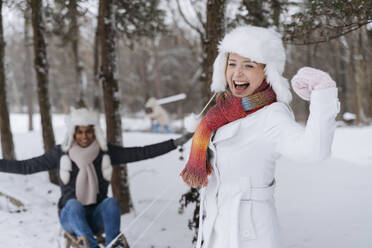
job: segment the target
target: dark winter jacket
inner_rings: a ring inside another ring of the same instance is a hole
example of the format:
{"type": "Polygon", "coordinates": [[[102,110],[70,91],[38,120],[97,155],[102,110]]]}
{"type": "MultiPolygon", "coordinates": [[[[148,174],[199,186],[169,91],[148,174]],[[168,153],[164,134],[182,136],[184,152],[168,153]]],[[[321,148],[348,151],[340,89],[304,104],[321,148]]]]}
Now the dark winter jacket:
{"type": "MultiPolygon", "coordinates": [[[[4,160],[0,159],[0,172],[3,172],[27,175],[43,171],[47,171],[55,169],[59,169],[61,156],[64,155],[60,145],[58,145],[53,148],[41,156],[25,160],[18,161],[14,160],[4,160]]],[[[111,160],[111,164],[114,165],[138,161],[158,156],[166,153],[176,148],[172,139],[167,141],[142,147],[124,147],[108,144],[108,149],[107,153],[111,160]]],[[[76,183],[76,178],[79,170],[75,163],[72,160],[72,169],[69,182],[65,185],[61,182],[58,174],[59,184],[61,188],[61,196],[58,203],[59,213],[69,199],[76,199],[75,189],[76,183]]],[[[101,160],[105,152],[101,151],[93,163],[95,167],[97,176],[98,177],[99,191],[97,197],[97,204],[99,203],[107,197],[109,182],[103,178],[101,167],[101,160]]]]}

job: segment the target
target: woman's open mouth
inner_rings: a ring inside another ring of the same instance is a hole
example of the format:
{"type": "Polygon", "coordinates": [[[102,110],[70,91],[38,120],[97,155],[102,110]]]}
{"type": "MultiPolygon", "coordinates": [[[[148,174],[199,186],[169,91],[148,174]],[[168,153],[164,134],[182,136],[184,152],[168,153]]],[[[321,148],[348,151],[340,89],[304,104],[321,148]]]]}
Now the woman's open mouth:
{"type": "Polygon", "coordinates": [[[249,87],[250,83],[248,82],[237,81],[233,81],[234,87],[235,89],[240,90],[244,90],[249,87]]]}

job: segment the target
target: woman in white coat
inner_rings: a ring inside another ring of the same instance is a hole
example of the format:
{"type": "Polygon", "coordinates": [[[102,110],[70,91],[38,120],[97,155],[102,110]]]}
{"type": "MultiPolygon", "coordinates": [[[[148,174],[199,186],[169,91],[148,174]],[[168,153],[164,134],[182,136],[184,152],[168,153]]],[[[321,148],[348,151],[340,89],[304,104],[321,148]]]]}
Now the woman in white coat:
{"type": "Polygon", "coordinates": [[[201,200],[199,230],[196,248],[280,248],[279,229],[273,197],[275,184],[274,176],[276,160],[283,155],[296,160],[322,160],[329,156],[335,128],[335,118],[339,110],[339,104],[336,85],[327,73],[311,68],[302,68],[292,80],[293,89],[303,98],[310,100],[310,114],[305,128],[295,122],[292,112],[288,106],[291,96],[288,81],[282,75],[285,64],[285,51],[279,34],[272,30],[244,25],[235,29],[224,37],[219,46],[219,53],[214,63],[213,79],[211,87],[212,91],[219,92],[216,105],[212,107],[198,125],[194,135],[190,156],[185,168],[180,175],[189,186],[201,188],[201,200]]]}

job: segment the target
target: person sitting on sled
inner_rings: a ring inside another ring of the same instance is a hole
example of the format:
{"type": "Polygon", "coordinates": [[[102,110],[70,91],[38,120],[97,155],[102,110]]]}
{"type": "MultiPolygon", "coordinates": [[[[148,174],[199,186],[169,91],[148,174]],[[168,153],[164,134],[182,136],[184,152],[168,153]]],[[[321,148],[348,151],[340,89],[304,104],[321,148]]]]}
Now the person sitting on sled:
{"type": "MultiPolygon", "coordinates": [[[[122,164],[155,157],[166,153],[185,143],[192,135],[188,134],[176,139],[172,139],[159,143],[142,147],[124,147],[108,144],[99,125],[99,113],[85,108],[79,109],[72,109],[70,116],[66,119],[67,133],[63,144],[55,147],[38,157],[20,161],[0,159],[0,172],[23,174],[29,174],[56,169],[58,170],[58,178],[61,191],[61,196],[58,203],[59,220],[62,226],[68,233],[81,237],[86,237],[90,248],[100,247],[93,235],[104,231],[107,245],[120,233],[120,208],[116,199],[107,197],[108,189],[112,174],[112,165],[122,164]]],[[[125,247],[119,238],[112,247],[125,247]]]]}
{"type": "Polygon", "coordinates": [[[200,123],[189,121],[189,128],[197,125],[188,162],[181,174],[184,181],[191,187],[201,188],[198,238],[196,248],[280,248],[279,227],[273,198],[275,183],[275,163],[282,155],[298,161],[317,161],[327,158],[330,154],[333,137],[336,125],[335,118],[339,110],[336,84],[327,73],[310,67],[302,68],[292,80],[293,89],[303,98],[310,101],[310,114],[305,128],[296,122],[288,105],[291,100],[291,94],[287,79],[282,76],[285,64],[285,52],[280,35],[271,29],[249,26],[243,26],[235,29],[226,35],[219,45],[219,53],[214,62],[211,90],[219,93],[216,105],[211,107],[200,123]]]}

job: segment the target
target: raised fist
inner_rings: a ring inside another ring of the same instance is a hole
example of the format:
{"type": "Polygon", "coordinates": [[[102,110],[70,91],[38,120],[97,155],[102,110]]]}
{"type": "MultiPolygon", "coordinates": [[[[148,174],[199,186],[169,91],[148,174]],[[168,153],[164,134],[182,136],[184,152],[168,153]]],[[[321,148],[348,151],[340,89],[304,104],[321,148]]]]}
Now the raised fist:
{"type": "Polygon", "coordinates": [[[335,81],[331,78],[329,74],[323,71],[314,68],[308,67],[302,67],[296,74],[291,81],[292,86],[294,90],[298,95],[298,96],[307,101],[311,100],[310,99],[311,93],[313,90],[317,90],[336,87],[335,81]]]}

